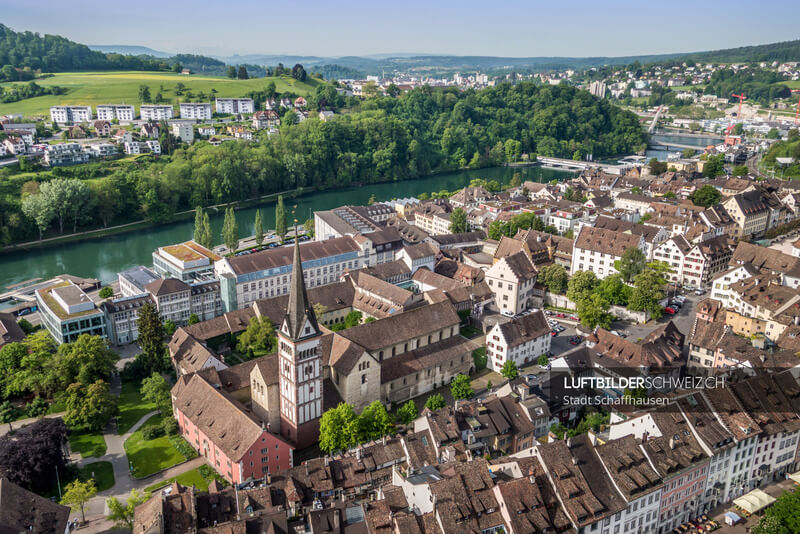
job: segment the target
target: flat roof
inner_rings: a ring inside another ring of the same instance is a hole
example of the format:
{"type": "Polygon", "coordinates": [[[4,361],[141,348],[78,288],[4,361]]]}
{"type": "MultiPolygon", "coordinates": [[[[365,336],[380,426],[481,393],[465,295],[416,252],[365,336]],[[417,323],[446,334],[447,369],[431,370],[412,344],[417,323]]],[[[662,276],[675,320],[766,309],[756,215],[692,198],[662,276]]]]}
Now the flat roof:
{"type": "Polygon", "coordinates": [[[52,293],[57,290],[58,297],[70,304],[74,303],[76,304],[81,301],[74,301],[77,294],[73,291],[66,288],[72,287],[85,296],[82,290],[68,281],[65,281],[39,290],[37,292],[47,307],[57,316],[62,320],[94,314],[103,312],[96,308],[71,314],[60,305],[52,293]]]}
{"type": "Polygon", "coordinates": [[[184,262],[195,261],[204,259],[208,259],[213,262],[218,261],[221,257],[193,241],[188,241],[183,243],[161,247],[164,252],[184,262]]]}

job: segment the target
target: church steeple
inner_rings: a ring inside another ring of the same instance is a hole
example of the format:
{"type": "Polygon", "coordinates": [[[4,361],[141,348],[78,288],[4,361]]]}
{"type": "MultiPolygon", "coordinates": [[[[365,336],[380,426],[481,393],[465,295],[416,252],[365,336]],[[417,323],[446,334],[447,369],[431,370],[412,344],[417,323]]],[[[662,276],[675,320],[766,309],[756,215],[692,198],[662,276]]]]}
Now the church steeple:
{"type": "Polygon", "coordinates": [[[314,310],[308,299],[303,273],[298,235],[295,239],[291,284],[287,309],[282,328],[288,337],[294,341],[320,334],[314,310]],[[309,331],[304,330],[308,325],[309,331]]]}

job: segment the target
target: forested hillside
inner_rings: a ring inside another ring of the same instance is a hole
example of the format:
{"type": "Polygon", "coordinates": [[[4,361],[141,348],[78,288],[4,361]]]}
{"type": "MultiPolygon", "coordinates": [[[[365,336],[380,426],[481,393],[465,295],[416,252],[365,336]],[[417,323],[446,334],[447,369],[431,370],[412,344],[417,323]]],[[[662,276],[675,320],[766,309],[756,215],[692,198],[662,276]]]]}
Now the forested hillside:
{"type": "MultiPolygon", "coordinates": [[[[169,220],[177,210],[249,198],[298,187],[339,187],[353,184],[407,179],[466,166],[477,168],[496,165],[520,158],[523,152],[579,159],[590,153],[596,158],[629,153],[644,148],[646,139],[636,116],[576,88],[522,83],[464,92],[453,89],[418,88],[397,98],[379,97],[365,101],[357,112],[339,115],[326,123],[313,118],[296,125],[284,125],[279,135],[265,136],[257,143],[228,142],[216,147],[204,142],[173,150],[171,155],[149,163],[138,161],[133,165],[85,165],[0,180],[5,185],[0,202],[0,237],[6,242],[36,238],[38,234],[35,221],[25,215],[47,209],[46,202],[23,211],[22,195],[35,200],[40,182],[71,176],[89,183],[82,194],[72,194],[77,226],[108,224],[134,215],[160,222],[169,220]]],[[[53,223],[45,217],[38,222],[48,227],[53,223]]],[[[56,203],[58,194],[46,197],[56,203]]],[[[0,169],[0,178],[10,171],[0,169]]],[[[169,142],[162,142],[169,153],[169,142]]]]}
{"type": "Polygon", "coordinates": [[[680,59],[691,59],[698,61],[717,63],[751,62],[794,61],[800,61],[800,40],[789,41],[719,50],[688,54],[680,59]]]}

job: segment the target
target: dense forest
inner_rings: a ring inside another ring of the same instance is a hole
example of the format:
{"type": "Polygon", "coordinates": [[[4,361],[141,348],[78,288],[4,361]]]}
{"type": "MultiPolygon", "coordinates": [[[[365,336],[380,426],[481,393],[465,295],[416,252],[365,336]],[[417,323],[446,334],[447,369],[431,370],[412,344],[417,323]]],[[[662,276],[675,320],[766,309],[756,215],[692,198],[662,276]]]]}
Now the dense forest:
{"type": "Polygon", "coordinates": [[[719,63],[732,63],[741,62],[750,63],[780,61],[797,61],[800,57],[800,40],[789,41],[759,45],[747,46],[735,48],[686,54],[683,59],[692,59],[696,61],[719,63]]]}
{"type": "Polygon", "coordinates": [[[0,226],[5,242],[33,239],[52,225],[67,230],[141,216],[157,222],[168,221],[177,210],[230,201],[236,201],[297,187],[339,187],[353,184],[407,179],[468,166],[474,168],[499,165],[529,153],[580,159],[590,154],[598,158],[634,152],[645,147],[646,137],[635,115],[572,87],[524,83],[463,92],[453,89],[420,88],[396,97],[378,97],[366,100],[356,112],[338,115],[328,123],[313,119],[281,128],[280,135],[265,136],[257,143],[229,142],[216,147],[201,141],[189,147],[177,148],[155,162],[113,166],[93,164],[1,179],[5,185],[0,192],[0,226]],[[83,194],[71,186],[72,198],[78,198],[73,215],[48,216],[48,202],[58,204],[58,188],[47,187],[47,198],[39,198],[42,183],[56,178],[93,179],[83,194]]]}
{"type": "Polygon", "coordinates": [[[759,69],[750,69],[736,72],[731,69],[723,69],[714,72],[704,90],[705,94],[715,94],[721,96],[729,96],[735,92],[739,93],[744,92],[748,101],[765,105],[779,98],[787,98],[791,96],[790,88],[780,82],[787,81],[782,75],[776,72],[759,69]]]}

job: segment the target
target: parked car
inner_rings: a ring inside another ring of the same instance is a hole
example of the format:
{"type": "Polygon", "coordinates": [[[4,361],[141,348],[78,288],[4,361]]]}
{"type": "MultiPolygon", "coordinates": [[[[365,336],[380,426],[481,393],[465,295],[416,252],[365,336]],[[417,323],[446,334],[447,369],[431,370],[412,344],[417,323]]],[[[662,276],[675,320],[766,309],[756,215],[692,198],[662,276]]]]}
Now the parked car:
{"type": "Polygon", "coordinates": [[[681,308],[683,304],[679,301],[675,300],[671,300],[670,302],[670,306],[674,308],[681,308]]]}
{"type": "Polygon", "coordinates": [[[553,312],[549,310],[546,310],[544,311],[545,315],[549,316],[553,315],[553,312]]]}
{"type": "Polygon", "coordinates": [[[558,334],[558,332],[554,330],[553,329],[550,333],[551,337],[556,337],[558,334]]]}
{"type": "Polygon", "coordinates": [[[673,297],[673,300],[683,303],[685,303],[686,299],[686,297],[681,295],[677,295],[673,297]]]}
{"type": "Polygon", "coordinates": [[[695,295],[700,296],[704,294],[705,292],[705,290],[701,288],[698,289],[694,291],[695,295]]]}
{"type": "Polygon", "coordinates": [[[557,313],[556,316],[558,318],[564,318],[567,316],[563,313],[557,313]]]}
{"type": "Polygon", "coordinates": [[[670,315],[672,315],[676,314],[676,309],[675,309],[671,307],[665,307],[664,310],[664,312],[670,315]]]}
{"type": "Polygon", "coordinates": [[[579,336],[573,336],[569,338],[569,343],[572,345],[576,345],[580,344],[583,340],[583,338],[579,336]]]}
{"type": "Polygon", "coordinates": [[[578,321],[580,320],[579,317],[575,316],[576,315],[572,315],[568,317],[569,319],[574,321],[578,321]]]}
{"type": "Polygon", "coordinates": [[[501,315],[508,317],[514,317],[514,315],[513,311],[505,309],[501,311],[501,315]]]}

